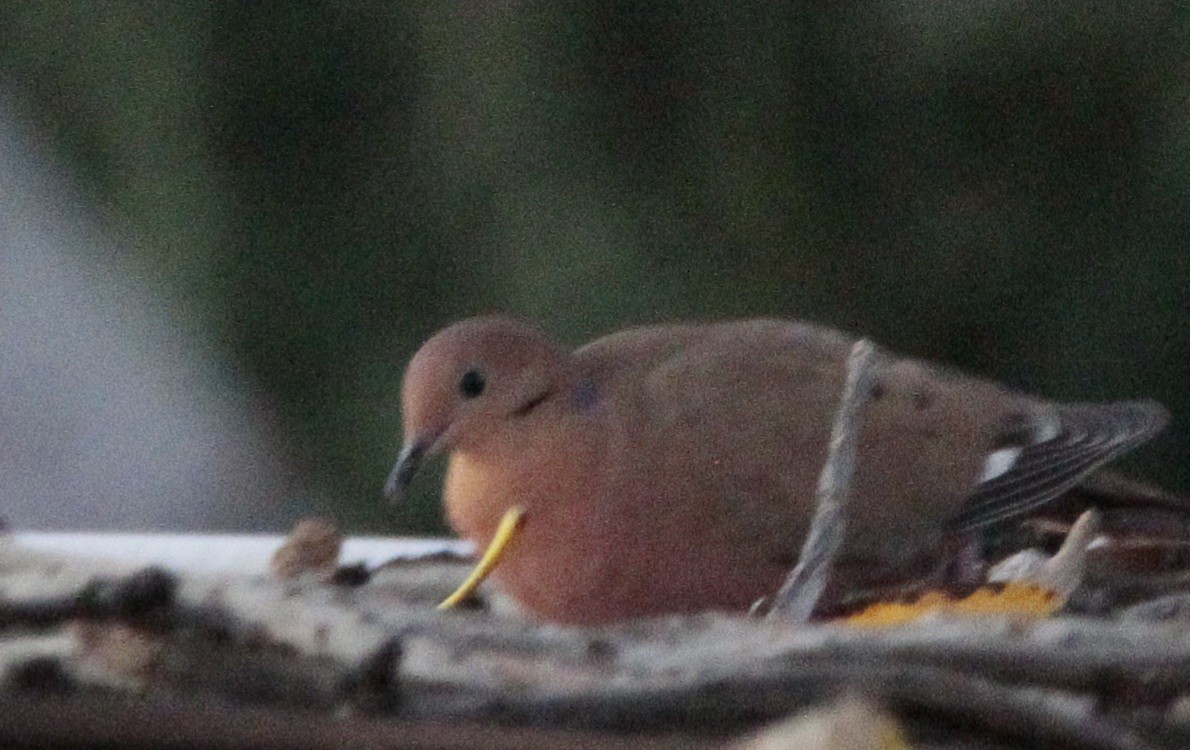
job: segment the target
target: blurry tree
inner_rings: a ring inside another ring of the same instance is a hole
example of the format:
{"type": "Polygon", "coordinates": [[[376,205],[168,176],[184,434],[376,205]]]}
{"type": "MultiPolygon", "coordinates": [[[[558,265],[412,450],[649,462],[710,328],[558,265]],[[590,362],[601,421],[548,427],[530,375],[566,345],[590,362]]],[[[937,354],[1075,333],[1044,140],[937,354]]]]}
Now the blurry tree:
{"type": "Polygon", "coordinates": [[[374,528],[432,528],[437,518],[432,479],[394,523],[374,503],[400,437],[396,394],[404,361],[426,335],[454,318],[498,308],[530,316],[571,342],[629,323],[672,318],[764,314],[814,318],[871,335],[893,349],[937,359],[1063,399],[1151,396],[1169,404],[1178,416],[1171,434],[1137,456],[1133,469],[1188,491],[1190,336],[1190,14],[1180,2],[1087,3],[897,2],[786,4],[750,1],[556,3],[324,2],[269,4],[218,2],[63,4],[40,1],[0,5],[0,71],[36,107],[42,127],[129,242],[144,280],[200,319],[225,357],[272,398],[307,480],[334,512],[374,528]]]}

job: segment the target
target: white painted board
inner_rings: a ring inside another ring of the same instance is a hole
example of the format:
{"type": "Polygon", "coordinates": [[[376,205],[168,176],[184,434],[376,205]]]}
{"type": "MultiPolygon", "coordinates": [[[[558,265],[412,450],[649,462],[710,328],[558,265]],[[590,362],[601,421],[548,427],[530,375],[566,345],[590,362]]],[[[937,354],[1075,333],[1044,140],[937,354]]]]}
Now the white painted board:
{"type": "MultiPolygon", "coordinates": [[[[178,572],[255,574],[267,572],[271,557],[287,538],[282,535],[96,533],[95,533],[26,532],[12,535],[17,543],[33,550],[78,557],[111,559],[134,565],[158,565],[178,572]]],[[[344,564],[363,562],[371,567],[396,558],[415,558],[442,552],[470,554],[473,548],[469,543],[451,539],[386,537],[347,537],[339,561],[344,564]]]]}

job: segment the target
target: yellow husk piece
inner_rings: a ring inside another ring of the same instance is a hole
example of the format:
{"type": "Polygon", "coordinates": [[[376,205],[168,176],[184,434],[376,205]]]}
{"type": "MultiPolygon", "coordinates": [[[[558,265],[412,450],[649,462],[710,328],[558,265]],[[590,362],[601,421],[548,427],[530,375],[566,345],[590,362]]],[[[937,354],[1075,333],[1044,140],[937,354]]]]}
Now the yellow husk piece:
{"type": "Polygon", "coordinates": [[[1053,591],[1032,583],[1018,581],[995,587],[982,587],[965,598],[957,599],[940,592],[932,591],[909,603],[884,602],[874,604],[859,612],[843,619],[849,624],[864,627],[881,627],[907,623],[936,612],[961,615],[1005,615],[1032,618],[1051,617],[1063,604],[1053,591]]]}
{"type": "Polygon", "coordinates": [[[497,565],[522,525],[525,517],[525,511],[519,506],[513,506],[505,512],[491,541],[479,562],[465,581],[449,596],[439,604],[437,608],[443,610],[452,608],[473,593],[497,565]]]}

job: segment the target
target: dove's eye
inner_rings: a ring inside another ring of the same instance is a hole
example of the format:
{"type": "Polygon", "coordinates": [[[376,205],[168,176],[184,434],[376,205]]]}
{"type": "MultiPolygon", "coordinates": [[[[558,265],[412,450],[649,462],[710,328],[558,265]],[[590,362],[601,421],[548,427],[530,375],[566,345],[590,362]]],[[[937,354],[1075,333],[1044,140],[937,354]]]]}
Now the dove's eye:
{"type": "Polygon", "coordinates": [[[483,393],[485,386],[485,381],[483,377],[477,370],[471,369],[464,373],[460,380],[458,385],[459,391],[463,397],[469,399],[477,397],[483,393]]]}

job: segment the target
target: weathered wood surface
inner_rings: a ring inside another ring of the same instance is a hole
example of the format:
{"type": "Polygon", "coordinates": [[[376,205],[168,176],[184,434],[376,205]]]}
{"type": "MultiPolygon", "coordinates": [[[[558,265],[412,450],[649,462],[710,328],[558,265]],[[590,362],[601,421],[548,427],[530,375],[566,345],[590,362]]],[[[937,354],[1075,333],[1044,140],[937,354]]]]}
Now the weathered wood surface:
{"type": "Polygon", "coordinates": [[[58,739],[67,728],[98,744],[101,737],[123,737],[127,744],[153,744],[173,732],[200,747],[207,715],[210,747],[312,747],[328,736],[358,738],[357,746],[442,747],[501,744],[620,746],[626,734],[641,748],[687,742],[716,743],[847,691],[864,694],[902,720],[914,747],[1017,747],[1046,742],[1059,747],[1116,748],[1190,747],[1190,626],[1185,588],[1163,588],[1164,601],[1113,610],[1110,614],[1028,621],[941,619],[890,629],[862,629],[843,624],[803,624],[721,615],[657,619],[594,629],[570,629],[534,624],[483,609],[443,613],[432,607],[466,572],[463,561],[435,560],[392,565],[369,575],[340,575],[350,586],[307,577],[285,581],[268,576],[179,577],[159,571],[121,570],[118,564],[59,559],[0,542],[0,668],[6,688],[0,701],[0,745],[58,739]],[[267,743],[238,725],[274,727],[267,743]],[[100,716],[124,717],[106,730],[126,733],[105,736],[100,716]],[[71,721],[46,722],[49,709],[71,721]]]}

